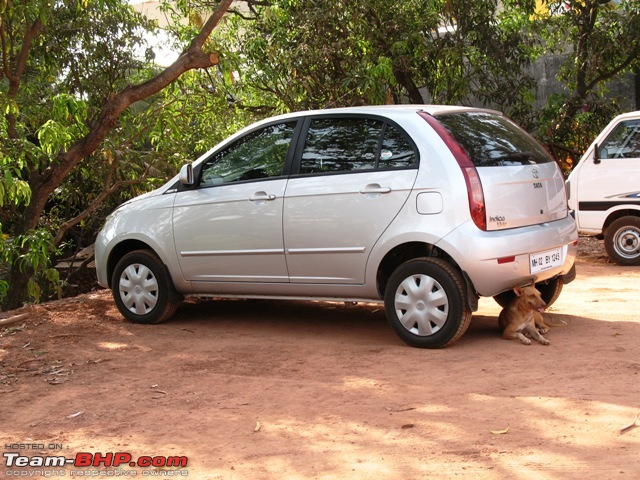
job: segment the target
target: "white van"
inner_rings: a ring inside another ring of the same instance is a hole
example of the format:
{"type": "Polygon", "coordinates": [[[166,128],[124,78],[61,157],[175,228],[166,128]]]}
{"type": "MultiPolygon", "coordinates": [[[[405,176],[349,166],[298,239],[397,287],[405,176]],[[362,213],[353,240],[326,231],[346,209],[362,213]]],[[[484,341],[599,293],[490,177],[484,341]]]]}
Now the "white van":
{"type": "Polygon", "coordinates": [[[570,208],[574,211],[580,233],[604,238],[606,251],[612,260],[621,265],[640,265],[640,110],[617,116],[599,135],[570,174],[567,181],[570,208]]]}

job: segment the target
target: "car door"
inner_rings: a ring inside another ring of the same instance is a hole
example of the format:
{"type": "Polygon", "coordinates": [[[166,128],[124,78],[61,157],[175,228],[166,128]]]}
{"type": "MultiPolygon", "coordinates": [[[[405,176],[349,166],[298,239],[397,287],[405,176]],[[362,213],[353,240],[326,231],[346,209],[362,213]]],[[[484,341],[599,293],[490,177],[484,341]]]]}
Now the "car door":
{"type": "Polygon", "coordinates": [[[573,183],[579,202],[579,228],[584,229],[602,229],[602,212],[620,207],[625,204],[640,202],[640,119],[632,119],[619,122],[606,138],[598,147],[597,157],[585,160],[579,169],[577,181],[573,183]]]}
{"type": "Polygon", "coordinates": [[[282,227],[283,199],[287,181],[284,173],[296,121],[270,125],[248,133],[221,151],[215,153],[194,170],[199,178],[195,188],[178,193],[174,204],[173,225],[176,249],[184,279],[194,282],[288,282],[288,275],[284,254],[282,227]]]}
{"type": "Polygon", "coordinates": [[[415,145],[399,127],[382,119],[360,116],[335,116],[308,117],[304,130],[304,141],[299,146],[294,167],[296,174],[290,178],[285,194],[283,226],[287,264],[291,283],[350,284],[364,284],[366,262],[373,246],[406,202],[417,175],[418,158],[415,145]]]}

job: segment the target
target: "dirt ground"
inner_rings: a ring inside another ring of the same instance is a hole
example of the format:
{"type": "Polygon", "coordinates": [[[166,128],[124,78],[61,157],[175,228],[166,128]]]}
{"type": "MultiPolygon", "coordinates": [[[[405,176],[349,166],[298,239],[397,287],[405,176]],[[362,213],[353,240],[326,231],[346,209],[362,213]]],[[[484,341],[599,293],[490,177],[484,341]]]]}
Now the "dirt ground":
{"type": "Polygon", "coordinates": [[[497,326],[498,305],[484,298],[469,330],[457,344],[443,350],[423,350],[407,347],[391,332],[380,305],[266,301],[192,301],[181,306],[175,318],[163,325],[145,326],[124,323],[106,290],[2,314],[28,313],[26,320],[0,328],[0,450],[0,476],[188,476],[195,479],[412,479],[435,478],[530,479],[635,479],[640,477],[640,429],[631,426],[640,410],[639,291],[640,267],[620,267],[608,262],[599,241],[581,239],[578,276],[545,315],[553,323],[567,322],[548,333],[551,346],[527,345],[501,339],[497,326]],[[35,457],[97,458],[110,452],[127,461],[116,467],[106,458],[96,466],[39,467],[35,457]],[[134,462],[151,456],[154,464],[171,463],[171,457],[186,457],[186,467],[142,467],[134,462]]]}

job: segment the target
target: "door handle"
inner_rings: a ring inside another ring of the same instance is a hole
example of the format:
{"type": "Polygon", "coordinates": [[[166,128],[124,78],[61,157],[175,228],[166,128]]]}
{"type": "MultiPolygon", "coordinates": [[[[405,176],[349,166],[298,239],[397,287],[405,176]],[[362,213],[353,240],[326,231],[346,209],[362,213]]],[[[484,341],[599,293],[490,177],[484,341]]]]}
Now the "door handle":
{"type": "Polygon", "coordinates": [[[249,201],[253,202],[257,202],[272,201],[276,199],[276,195],[272,194],[268,194],[265,192],[261,191],[253,194],[249,197],[249,201]]]}
{"type": "Polygon", "coordinates": [[[362,194],[384,194],[392,192],[390,187],[383,187],[378,184],[370,184],[361,189],[360,192],[362,194]]]}

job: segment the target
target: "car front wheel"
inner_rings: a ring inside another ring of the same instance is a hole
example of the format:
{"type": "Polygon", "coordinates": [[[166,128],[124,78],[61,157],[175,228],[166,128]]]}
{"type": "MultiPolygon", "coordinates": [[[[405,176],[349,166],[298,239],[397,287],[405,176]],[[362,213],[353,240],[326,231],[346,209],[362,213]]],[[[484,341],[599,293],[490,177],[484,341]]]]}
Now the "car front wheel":
{"type": "Polygon", "coordinates": [[[411,260],[399,266],[391,275],[385,291],[385,309],[388,320],[394,330],[401,339],[411,346],[422,348],[439,348],[447,346],[458,340],[465,332],[470,324],[472,313],[466,304],[465,287],[461,274],[447,262],[439,258],[426,257],[411,260]]]}
{"type": "Polygon", "coordinates": [[[615,220],[606,230],[604,241],[605,248],[610,258],[618,264],[624,266],[629,266],[640,265],[640,217],[627,216],[615,220]]]}
{"type": "Polygon", "coordinates": [[[159,257],[153,252],[149,250],[137,250],[124,255],[117,264],[113,273],[111,286],[116,305],[123,316],[128,320],[135,323],[148,324],[159,323],[168,319],[174,314],[180,302],[180,298],[175,291],[165,267],[159,257]]]}

